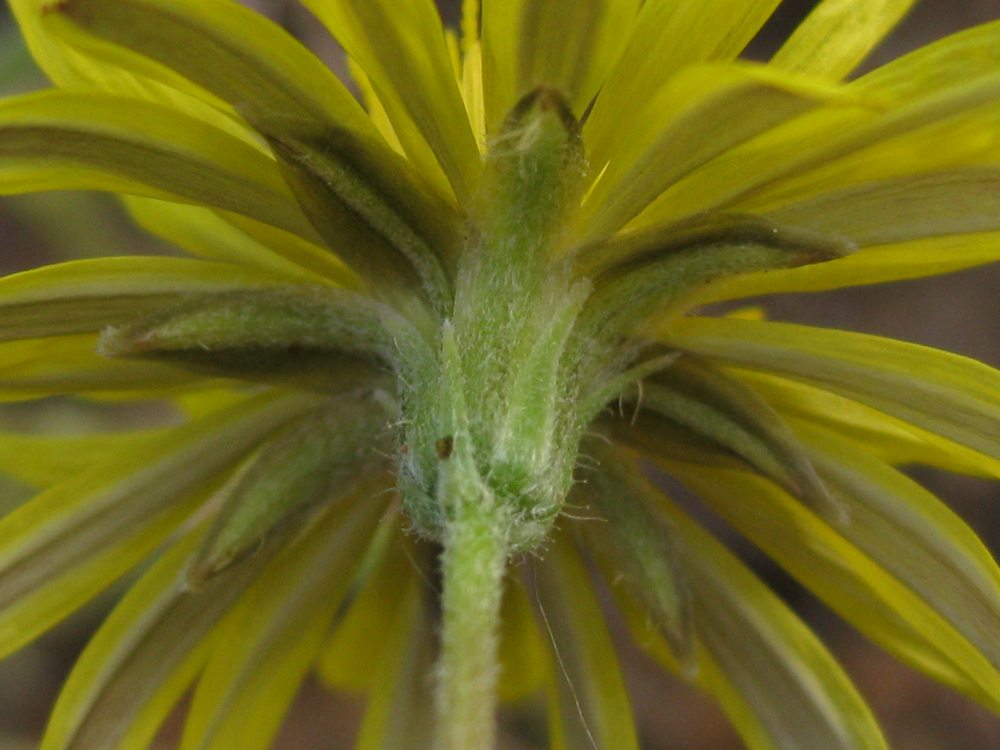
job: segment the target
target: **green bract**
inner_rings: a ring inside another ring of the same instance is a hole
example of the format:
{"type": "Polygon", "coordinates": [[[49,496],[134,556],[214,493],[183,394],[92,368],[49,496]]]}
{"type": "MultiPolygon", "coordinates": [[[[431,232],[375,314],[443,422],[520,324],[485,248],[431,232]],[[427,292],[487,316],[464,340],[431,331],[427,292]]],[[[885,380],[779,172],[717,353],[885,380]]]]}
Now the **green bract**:
{"type": "Polygon", "coordinates": [[[0,432],[3,471],[39,492],[0,521],[0,654],[20,648],[136,567],[143,571],[91,641],[65,685],[42,744],[43,750],[143,749],[183,695],[192,694],[181,750],[266,748],[311,667],[330,684],[369,695],[358,748],[490,749],[498,699],[545,699],[550,748],[637,749],[632,713],[596,591],[606,585],[638,643],[668,668],[714,696],[752,750],[878,750],[887,746],[865,702],[813,633],[741,562],[648,477],[653,466],[671,475],[861,632],[905,662],[1000,714],[1000,568],[964,522],[897,467],[918,464],[1000,479],[1000,371],[955,355],[879,337],[767,321],[753,313],[713,316],[703,306],[767,293],[808,292],[932,275],[1000,260],[1000,21],[947,38],[848,83],[845,79],[909,9],[911,0],[823,0],[768,64],[737,60],[779,0],[492,0],[465,2],[460,35],[443,28],[432,0],[302,0],[345,50],[360,98],[283,29],[231,0],[10,0],[26,41],[54,88],[0,101],[0,194],[77,188],[118,193],[138,224],[176,246],[186,257],[106,258],[57,264],[0,279],[0,400],[168,401],[184,419],[170,428],[47,437],[0,432]]]}

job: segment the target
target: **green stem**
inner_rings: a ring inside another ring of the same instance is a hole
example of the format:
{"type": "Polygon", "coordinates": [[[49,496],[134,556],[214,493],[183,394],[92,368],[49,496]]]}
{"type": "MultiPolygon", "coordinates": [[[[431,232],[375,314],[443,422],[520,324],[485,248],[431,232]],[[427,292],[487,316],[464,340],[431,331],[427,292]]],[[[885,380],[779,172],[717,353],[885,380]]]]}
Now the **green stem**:
{"type": "Polygon", "coordinates": [[[498,666],[499,621],[507,554],[507,523],[488,494],[477,491],[473,497],[450,497],[454,512],[448,523],[441,561],[443,588],[441,651],[437,672],[437,709],[436,750],[490,750],[494,745],[498,666]]]}

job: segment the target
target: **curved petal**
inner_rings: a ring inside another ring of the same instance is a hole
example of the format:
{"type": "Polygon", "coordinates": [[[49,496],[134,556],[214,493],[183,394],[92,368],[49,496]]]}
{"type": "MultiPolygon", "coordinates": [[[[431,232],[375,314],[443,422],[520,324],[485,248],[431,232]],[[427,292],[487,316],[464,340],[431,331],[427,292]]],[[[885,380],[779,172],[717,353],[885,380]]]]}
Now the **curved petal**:
{"type": "MultiPolygon", "coordinates": [[[[385,549],[369,556],[366,570],[359,574],[358,589],[350,598],[342,616],[338,618],[315,660],[318,677],[330,688],[360,694],[371,694],[374,701],[382,701],[390,699],[382,692],[396,689],[388,684],[380,684],[386,673],[394,673],[398,664],[389,665],[382,653],[381,635],[388,620],[398,613],[397,605],[408,592],[411,580],[416,580],[422,588],[429,586],[422,569],[417,567],[417,560],[423,562],[425,554],[412,548],[412,540],[390,533],[385,549]],[[379,658],[380,664],[373,669],[373,655],[379,658]]],[[[367,730],[380,735],[378,727],[367,730]]]]}
{"type": "Polygon", "coordinates": [[[208,661],[196,689],[181,745],[182,750],[229,747],[263,750],[268,747],[286,711],[317,654],[332,620],[350,589],[360,560],[390,496],[383,494],[381,500],[362,490],[353,498],[341,498],[344,507],[330,513],[302,540],[268,566],[217,629],[218,644],[208,661]]]}
{"type": "Polygon", "coordinates": [[[787,204],[766,214],[774,221],[829,235],[846,237],[861,247],[894,244],[934,237],[1000,231],[1000,168],[984,165],[980,168],[928,173],[913,177],[866,183],[787,204]]]}
{"type": "Polygon", "coordinates": [[[964,112],[958,113],[840,155],[834,154],[827,163],[812,165],[800,174],[783,177],[760,192],[736,201],[741,209],[762,212],[780,210],[788,205],[804,201],[820,200],[829,193],[845,193],[851,190],[863,190],[869,185],[898,183],[931,179],[937,175],[982,169],[995,169],[1000,160],[1000,102],[996,99],[980,106],[976,105],[964,112]]]}
{"type": "Polygon", "coordinates": [[[750,139],[823,103],[843,98],[840,90],[750,64],[690,67],[680,72],[644,101],[630,121],[629,137],[617,142],[606,166],[599,153],[593,153],[595,169],[604,170],[586,198],[580,235],[590,240],[612,234],[637,215],[671,185],[713,159],[750,139]]]}
{"type": "Polygon", "coordinates": [[[405,156],[405,150],[395,131],[387,113],[372,84],[370,79],[361,67],[352,58],[348,57],[347,63],[350,76],[359,90],[360,95],[372,124],[393,151],[405,156]]]}
{"type": "MultiPolygon", "coordinates": [[[[303,147],[311,164],[333,164],[335,169],[324,175],[353,219],[353,228],[385,230],[388,218],[399,213],[433,245],[444,245],[434,225],[456,221],[447,202],[429,190],[421,176],[381,140],[372,123],[341,82],[309,51],[270,21],[230,0],[122,0],[112,5],[95,0],[64,0],[47,18],[69,38],[99,57],[107,57],[139,70],[152,59],[197,83],[231,105],[280,152],[303,147]]],[[[330,244],[347,252],[352,244],[346,240],[330,244]]],[[[363,237],[359,244],[373,244],[363,237]]]]}
{"type": "Polygon", "coordinates": [[[397,594],[387,599],[392,605],[392,623],[385,629],[385,615],[379,620],[384,635],[380,639],[378,665],[375,670],[373,691],[368,703],[355,750],[394,750],[407,747],[431,747],[433,742],[433,701],[427,682],[427,675],[433,672],[434,630],[432,607],[425,585],[415,575],[405,575],[399,583],[405,584],[397,594]]]}
{"type": "MultiPolygon", "coordinates": [[[[703,498],[713,510],[774,559],[838,613],[876,643],[918,669],[973,698],[994,711],[1000,711],[1000,674],[994,664],[936,609],[943,598],[954,596],[940,592],[929,602],[854,543],[862,541],[880,557],[878,538],[865,536],[871,531],[849,521],[837,532],[773,485],[747,473],[662,462],[665,468],[703,498]]],[[[873,519],[873,510],[864,506],[866,498],[851,493],[842,495],[852,517],[873,519]]],[[[920,554],[924,573],[941,570],[941,563],[920,554]]],[[[896,506],[898,514],[909,517],[910,526],[920,515],[914,507],[896,506]]],[[[899,495],[876,500],[883,508],[901,500],[899,495]]],[[[945,559],[965,556],[962,551],[950,550],[945,559]]],[[[896,528],[890,547],[906,533],[896,528]]],[[[988,636],[994,641],[989,651],[996,652],[995,631],[988,636]]],[[[889,561],[898,570],[905,560],[889,561]]],[[[940,528],[931,534],[940,537],[940,528]]]]}
{"type": "Polygon", "coordinates": [[[70,477],[84,472],[111,455],[130,447],[143,447],[159,439],[165,434],[163,429],[79,435],[47,435],[0,432],[0,472],[38,489],[46,489],[63,481],[70,477]]]}
{"type": "Polygon", "coordinates": [[[483,75],[482,47],[480,41],[473,42],[462,59],[462,94],[480,153],[485,152],[487,132],[484,84],[483,75]]]}
{"type": "Polygon", "coordinates": [[[0,651],[10,654],[83,604],[155,549],[203,497],[203,490],[266,434],[317,403],[316,397],[264,397],[248,400],[224,412],[168,432],[154,440],[123,447],[79,475],[48,488],[0,521],[0,651]]]}
{"type": "Polygon", "coordinates": [[[550,641],[551,678],[550,721],[551,746],[557,750],[592,748],[596,750],[636,750],[638,746],[631,709],[619,669],[618,661],[586,568],[570,542],[564,539],[555,542],[547,549],[544,562],[533,564],[533,575],[536,591],[536,613],[540,628],[550,641]]]}
{"type": "Polygon", "coordinates": [[[780,374],[821,386],[867,404],[995,458],[1000,458],[1000,372],[979,362],[931,348],[868,335],[791,324],[722,319],[688,318],[673,321],[659,331],[665,341],[678,348],[744,367],[780,374]]]}
{"type": "Polygon", "coordinates": [[[667,190],[633,223],[636,228],[662,225],[678,218],[710,210],[744,210],[760,206],[771,207],[809,195],[834,190],[861,182],[995,161],[998,151],[997,130],[1000,77],[995,67],[978,76],[938,91],[930,88],[926,94],[894,104],[890,98],[860,99],[875,107],[827,106],[799,117],[733,149],[667,190]]]}
{"type": "Polygon", "coordinates": [[[192,255],[210,260],[246,266],[312,283],[333,282],[348,288],[359,289],[362,283],[329,250],[291,233],[233,214],[220,213],[204,207],[135,196],[123,196],[124,203],[134,221],[146,231],[169,242],[192,255]]]}
{"type": "MultiPolygon", "coordinates": [[[[752,750],[799,750],[813,747],[834,750],[887,750],[873,715],[834,659],[809,629],[744,564],[643,478],[626,453],[618,451],[615,465],[601,468],[619,479],[620,494],[641,493],[632,499],[654,514],[661,512],[677,531],[679,562],[688,578],[692,597],[694,636],[699,646],[693,678],[716,698],[752,750]]],[[[662,643],[660,636],[636,616],[634,605],[625,608],[641,646],[662,643]]],[[[653,652],[675,670],[678,665],[661,647],[653,652]]],[[[615,570],[606,570],[604,574],[613,583],[615,570]]],[[[791,548],[802,546],[797,543],[785,545],[791,548]]]]}
{"type": "Polygon", "coordinates": [[[150,197],[208,205],[241,214],[311,239],[316,236],[287,188],[274,161],[259,152],[210,125],[159,105],[103,95],[50,91],[7,99],[0,103],[0,194],[59,189],[91,189],[138,194],[150,197]]]}
{"type": "Polygon", "coordinates": [[[776,376],[744,370],[733,370],[732,374],[752,387],[794,427],[801,423],[814,427],[818,426],[850,439],[873,455],[892,465],[923,464],[953,472],[1000,479],[1000,460],[989,457],[867,406],[824,389],[776,376]]]}
{"type": "Polygon", "coordinates": [[[44,21],[54,3],[50,0],[12,0],[9,4],[35,60],[56,86],[68,89],[98,91],[143,101],[159,103],[209,123],[248,143],[258,143],[252,132],[234,117],[220,101],[205,97],[204,92],[198,91],[176,76],[163,83],[146,77],[127,67],[121,67],[97,60],[79,52],[51,34],[44,21]]]}
{"type": "Polygon", "coordinates": [[[482,23],[483,80],[488,132],[495,132],[510,109],[525,95],[537,87],[547,87],[559,90],[570,103],[576,116],[582,115],[607,74],[622,52],[641,3],[637,0],[484,0],[482,23]]]}
{"type": "Polygon", "coordinates": [[[375,131],[364,112],[339,79],[291,35],[265,17],[231,0],[117,0],[110,4],[104,0],[62,0],[50,6],[42,25],[96,59],[108,59],[125,69],[138,70],[154,78],[162,70],[148,61],[154,60],[203,87],[236,108],[249,122],[302,122],[335,124],[372,137],[375,131]]]}
{"type": "Polygon", "coordinates": [[[818,471],[838,494],[854,498],[846,522],[836,524],[851,541],[916,593],[982,653],[996,668],[1000,670],[1000,568],[976,534],[945,505],[915,482],[833,433],[821,428],[806,429],[800,426],[797,434],[808,447],[818,471]]]}
{"type": "Polygon", "coordinates": [[[126,257],[71,261],[48,266],[0,278],[0,340],[21,339],[97,331],[107,326],[120,324],[176,304],[187,295],[208,294],[239,290],[250,290],[279,284],[281,279],[239,266],[181,259],[126,257]]]}
{"type": "MultiPolygon", "coordinates": [[[[96,524],[85,524],[80,534],[90,534],[86,544],[78,540],[59,540],[64,547],[59,554],[35,555],[20,564],[4,565],[0,573],[0,653],[6,656],[25,646],[95,598],[153,553],[175,533],[204,500],[204,496],[187,494],[171,495],[169,506],[157,508],[144,503],[143,508],[150,514],[139,522],[131,513],[123,514],[121,524],[113,525],[106,519],[95,529],[96,524]],[[134,528],[121,527],[131,521],[134,528]]],[[[9,539],[0,539],[0,545],[7,546],[9,539]]]]}
{"type": "Polygon", "coordinates": [[[772,58],[770,64],[795,72],[835,79],[845,78],[883,40],[914,5],[916,0],[822,0],[772,58]]]}
{"type": "Polygon", "coordinates": [[[738,691],[767,737],[767,746],[791,750],[806,747],[885,750],[886,746],[873,716],[835,660],[802,622],[736,558],[704,532],[678,510],[670,512],[691,550],[685,561],[691,571],[693,589],[699,592],[694,602],[698,636],[721,669],[727,681],[738,691]]]}
{"type": "Polygon", "coordinates": [[[888,245],[877,245],[864,248],[850,255],[824,263],[723,278],[692,292],[677,307],[691,308],[716,302],[768,294],[823,291],[852,286],[860,286],[939,275],[1000,261],[1000,231],[935,237],[888,245]]]}
{"type": "Polygon", "coordinates": [[[770,16],[781,0],[646,0],[631,31],[626,48],[609,74],[584,127],[584,136],[594,164],[603,165],[626,138],[622,137],[624,130],[636,126],[635,111],[638,104],[648,101],[662,85],[684,67],[710,61],[729,61],[737,56],[770,16]]]}
{"type": "Polygon", "coordinates": [[[231,576],[226,589],[220,585],[215,597],[205,596],[207,606],[199,611],[188,611],[189,620],[178,627],[178,619],[171,623],[179,633],[192,634],[193,647],[170,659],[164,659],[169,641],[162,632],[156,635],[155,623],[160,619],[169,619],[169,612],[183,597],[180,588],[181,575],[198,536],[195,532],[188,535],[168,549],[128,592],[88,644],[63,687],[40,746],[46,750],[104,750],[119,746],[121,727],[114,729],[115,719],[124,722],[127,706],[140,692],[147,700],[144,711],[129,711],[137,746],[143,746],[152,739],[159,725],[193,680],[206,659],[211,644],[205,635],[219,615],[213,611],[217,604],[224,610],[244,587],[235,586],[231,576]],[[135,657],[139,657],[139,668],[148,667],[148,681],[126,678],[126,691],[119,691],[115,697],[121,699],[118,715],[101,708],[101,692],[121,674],[135,657]],[[152,648],[145,652],[141,647],[151,630],[153,634],[152,648]],[[152,682],[157,666],[166,667],[158,682],[152,682]],[[100,726],[94,729],[93,716],[95,707],[99,708],[98,719],[100,726]],[[199,628],[202,619],[208,620],[208,625],[199,628]]]}
{"type": "Polygon", "coordinates": [[[498,683],[498,693],[501,702],[512,702],[523,699],[540,690],[545,683],[548,646],[542,639],[529,596],[521,580],[509,575],[505,584],[501,615],[501,626],[499,652],[501,671],[498,683]]]}
{"type": "Polygon", "coordinates": [[[53,395],[82,394],[119,397],[123,395],[156,393],[160,395],[179,389],[203,385],[208,382],[203,377],[186,373],[174,367],[152,362],[132,362],[108,359],[96,353],[96,336],[89,334],[0,342],[0,403],[30,399],[53,395]]]}
{"type": "MultiPolygon", "coordinates": [[[[861,77],[851,84],[852,89],[889,94],[895,98],[902,99],[925,96],[934,91],[943,90],[994,72],[1000,64],[1000,21],[993,21],[950,35],[894,60],[861,77]]],[[[855,3],[858,12],[865,13],[866,5],[855,3]]],[[[898,4],[900,0],[888,0],[898,4]]],[[[883,6],[886,0],[879,0],[883,6]]]]}
{"type": "Polygon", "coordinates": [[[218,624],[280,550],[281,544],[268,544],[243,565],[232,568],[195,593],[187,587],[184,574],[188,558],[200,535],[195,531],[174,545],[130,590],[93,637],[65,683],[41,743],[42,750],[102,750],[146,747],[153,739],[157,729],[183,695],[219,641],[218,624]]]}
{"type": "Polygon", "coordinates": [[[431,177],[443,170],[460,202],[466,204],[474,194],[481,170],[479,154],[453,70],[438,12],[432,0],[303,0],[303,4],[313,12],[367,74],[409,156],[425,176],[431,177]]]}

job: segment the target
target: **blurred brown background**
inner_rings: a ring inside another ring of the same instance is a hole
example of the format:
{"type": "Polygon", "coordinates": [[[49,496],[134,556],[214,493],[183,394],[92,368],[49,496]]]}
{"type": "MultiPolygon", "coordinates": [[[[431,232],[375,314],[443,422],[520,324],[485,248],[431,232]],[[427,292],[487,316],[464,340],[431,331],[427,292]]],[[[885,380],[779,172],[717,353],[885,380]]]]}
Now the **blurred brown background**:
{"type": "MultiPolygon", "coordinates": [[[[772,317],[870,332],[941,347],[1000,366],[1000,263],[936,279],[817,295],[784,297],[767,302],[772,317]]],[[[829,643],[881,719],[891,745],[902,750],[994,750],[1000,747],[1000,720],[903,666],[871,646],[767,561],[748,549],[747,558],[829,643]]],[[[65,258],[166,250],[131,227],[113,200],[103,195],[49,194],[0,199],[0,271],[5,273],[65,258]]],[[[78,651],[113,599],[113,594],[92,605],[34,645],[0,664],[0,750],[33,748],[57,690],[78,651]]],[[[707,700],[662,673],[624,639],[619,639],[644,747],[654,750],[735,750],[742,747],[720,713],[707,700]]],[[[357,699],[333,699],[314,685],[307,685],[278,743],[283,750],[347,749],[363,703],[357,699]]],[[[869,62],[870,67],[958,29],[1000,18],[1000,0],[924,0],[869,62]]],[[[995,484],[925,472],[919,478],[953,505],[985,539],[994,552],[1000,552],[1000,490],[995,484]]],[[[15,34],[5,4],[0,10],[0,92],[7,93],[44,86],[15,34]]],[[[332,66],[339,67],[336,47],[292,0],[247,1],[308,41],[332,66]]],[[[765,58],[814,4],[806,0],[786,0],[750,49],[750,55],[765,58]]],[[[25,410],[8,410],[1,423],[35,427],[95,418],[84,410],[57,403],[25,410]]],[[[511,710],[505,717],[505,748],[532,748],[540,715],[531,709],[511,710]]],[[[0,483],[0,511],[19,502],[25,489],[0,483]]],[[[456,21],[458,0],[438,0],[445,19],[456,21]]],[[[168,729],[162,741],[169,747],[168,729]]]]}

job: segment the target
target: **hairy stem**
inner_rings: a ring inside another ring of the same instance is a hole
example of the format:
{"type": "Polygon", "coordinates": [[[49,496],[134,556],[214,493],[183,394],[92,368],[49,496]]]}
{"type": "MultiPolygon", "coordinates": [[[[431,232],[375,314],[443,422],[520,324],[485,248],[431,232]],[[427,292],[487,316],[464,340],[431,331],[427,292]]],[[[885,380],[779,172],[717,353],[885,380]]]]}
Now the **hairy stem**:
{"type": "Polygon", "coordinates": [[[441,561],[443,584],[443,621],[437,679],[436,707],[437,711],[436,750],[489,750],[494,746],[500,610],[507,553],[507,524],[488,494],[474,493],[473,497],[450,497],[453,513],[448,525],[441,561]]]}

